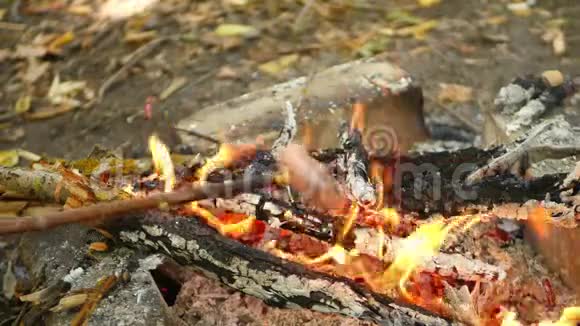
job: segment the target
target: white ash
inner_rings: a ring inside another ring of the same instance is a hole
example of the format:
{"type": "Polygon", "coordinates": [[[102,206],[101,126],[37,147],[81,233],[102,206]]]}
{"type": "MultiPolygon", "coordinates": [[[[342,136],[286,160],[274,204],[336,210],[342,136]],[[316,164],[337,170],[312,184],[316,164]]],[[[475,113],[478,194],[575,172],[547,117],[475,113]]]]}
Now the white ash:
{"type": "Polygon", "coordinates": [[[143,269],[144,270],[153,270],[157,268],[158,266],[162,264],[164,259],[162,255],[158,254],[154,254],[147,257],[143,259],[139,259],[139,268],[143,269]]]}
{"type": "Polygon", "coordinates": [[[72,270],[63,278],[63,282],[64,281],[68,283],[72,283],[77,279],[84,273],[84,269],[80,267],[77,268],[72,270]]]}
{"type": "Polygon", "coordinates": [[[501,88],[497,96],[494,101],[496,107],[500,108],[504,114],[509,114],[513,113],[519,109],[523,103],[525,103],[530,100],[531,97],[534,92],[533,88],[527,90],[520,86],[516,84],[508,84],[510,85],[501,88]]]}
{"type": "Polygon", "coordinates": [[[535,99],[530,101],[523,107],[513,115],[512,120],[506,127],[506,131],[509,136],[520,131],[524,128],[531,126],[534,121],[539,117],[546,111],[546,106],[539,100],[535,99]]]}

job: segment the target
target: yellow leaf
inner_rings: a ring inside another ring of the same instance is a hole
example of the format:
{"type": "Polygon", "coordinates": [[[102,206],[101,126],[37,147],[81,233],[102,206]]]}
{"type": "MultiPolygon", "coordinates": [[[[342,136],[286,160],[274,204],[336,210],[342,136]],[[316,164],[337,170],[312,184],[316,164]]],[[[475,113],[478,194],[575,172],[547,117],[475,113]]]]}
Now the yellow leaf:
{"type": "Polygon", "coordinates": [[[72,5],[68,7],[67,12],[72,14],[84,16],[88,16],[92,14],[94,11],[92,7],[88,5],[72,5]]]}
{"type": "Polygon", "coordinates": [[[261,71],[273,75],[279,74],[287,69],[292,65],[297,62],[299,58],[299,54],[290,54],[278,58],[260,65],[258,68],[261,71]]]}
{"type": "Polygon", "coordinates": [[[532,12],[531,8],[527,2],[514,2],[508,4],[507,7],[511,12],[517,16],[524,17],[530,16],[532,12]]]}
{"type": "Polygon", "coordinates": [[[19,157],[18,150],[7,150],[5,151],[0,151],[0,166],[8,167],[12,167],[17,165],[19,161],[19,157]]]}
{"type": "Polygon", "coordinates": [[[62,47],[68,44],[74,40],[74,33],[70,31],[67,32],[59,36],[51,42],[50,43],[47,48],[49,52],[54,53],[58,53],[60,52],[62,47]]]}
{"type": "Polygon", "coordinates": [[[216,35],[224,37],[238,36],[249,37],[254,37],[258,35],[260,31],[254,27],[249,25],[235,24],[222,24],[217,27],[215,31],[216,35]]]}
{"type": "Polygon", "coordinates": [[[27,112],[30,109],[31,105],[31,97],[28,95],[24,95],[19,98],[16,102],[14,108],[15,113],[19,114],[27,112]]]}
{"type": "Polygon", "coordinates": [[[130,43],[141,43],[149,41],[153,39],[157,36],[157,31],[153,30],[148,30],[150,31],[136,32],[130,31],[126,33],[126,34],[124,38],[125,42],[130,43]]]}
{"type": "Polygon", "coordinates": [[[438,4],[442,1],[440,0],[418,0],[418,4],[422,7],[430,7],[438,4]]]}
{"type": "Polygon", "coordinates": [[[436,20],[429,20],[422,23],[418,24],[414,26],[406,27],[395,31],[395,34],[399,36],[412,36],[419,40],[424,39],[427,33],[438,26],[439,22],[436,20]]]}

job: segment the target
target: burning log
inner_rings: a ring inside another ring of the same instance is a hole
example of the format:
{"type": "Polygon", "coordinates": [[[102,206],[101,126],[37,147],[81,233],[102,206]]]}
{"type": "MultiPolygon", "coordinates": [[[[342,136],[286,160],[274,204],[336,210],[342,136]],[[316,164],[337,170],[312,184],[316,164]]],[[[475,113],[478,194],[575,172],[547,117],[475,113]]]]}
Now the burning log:
{"type": "Polygon", "coordinates": [[[220,198],[204,200],[199,202],[202,207],[212,210],[224,210],[256,217],[258,219],[266,222],[271,225],[275,225],[287,229],[307,234],[321,240],[329,240],[333,238],[334,232],[332,221],[332,217],[314,213],[309,211],[273,198],[265,194],[247,193],[243,193],[230,199],[220,198]]]}
{"type": "MultiPolygon", "coordinates": [[[[513,236],[497,229],[497,217],[541,221],[565,212],[555,225],[575,226],[573,203],[577,193],[577,182],[563,174],[553,173],[526,181],[519,174],[506,175],[507,171],[535,148],[542,149],[546,138],[568,139],[574,133],[563,122],[552,120],[540,125],[528,140],[484,150],[472,148],[453,152],[423,153],[404,153],[387,158],[384,152],[371,151],[373,162],[380,165],[372,179],[387,190],[389,203],[396,203],[399,210],[372,203],[383,203],[382,194],[377,194],[368,177],[369,156],[363,140],[363,126],[358,109],[353,115],[351,127],[340,130],[340,149],[311,154],[298,144],[290,144],[296,134],[297,121],[292,107],[287,103],[287,119],[271,151],[255,145],[244,146],[222,143],[219,151],[202,166],[193,167],[187,179],[177,181],[166,146],[156,146],[165,160],[155,160],[157,174],[150,175],[165,181],[165,191],[171,191],[174,181],[186,183],[223,179],[230,175],[275,180],[270,185],[258,184],[233,198],[234,192],[218,187],[215,193],[198,194],[203,190],[185,193],[175,191],[127,201],[128,209],[115,202],[101,205],[110,216],[156,206],[162,201],[183,205],[169,211],[154,210],[108,225],[108,229],[129,245],[163,253],[183,264],[190,265],[233,288],[257,297],[270,304],[285,307],[304,307],[321,311],[336,312],[385,324],[447,325],[453,323],[440,316],[451,316],[463,322],[478,324],[487,320],[499,322],[493,308],[504,304],[511,305],[511,296],[477,305],[476,297],[486,295],[505,282],[513,282],[517,267],[504,257],[512,258],[501,248],[513,236]],[[473,248],[484,257],[470,258],[471,251],[456,245],[453,252],[442,252],[456,231],[462,234],[474,229],[474,225],[487,232],[471,239],[473,248]],[[457,302],[468,297],[470,301],[462,309],[457,302]],[[297,201],[287,189],[288,184],[298,195],[297,201]],[[463,214],[446,219],[434,213],[448,215],[463,214]],[[551,198],[562,201],[553,204],[551,198]]],[[[73,215],[85,217],[94,205],[83,209],[58,213],[68,222],[73,215]]],[[[30,223],[29,230],[46,224],[46,219],[18,219],[18,227],[30,223]]],[[[19,231],[12,222],[0,223],[0,229],[19,231]]],[[[556,306],[555,294],[547,294],[550,309],[556,306]]],[[[566,143],[564,152],[575,149],[574,142],[566,143]]],[[[515,298],[521,300],[528,294],[519,292],[515,298]]]]}
{"type": "Polygon", "coordinates": [[[150,250],[163,252],[182,264],[193,266],[209,277],[217,279],[231,287],[259,298],[271,305],[281,307],[303,307],[324,312],[332,312],[364,319],[372,320],[381,325],[461,325],[436,316],[422,309],[393,301],[383,296],[376,294],[348,279],[330,276],[307,269],[302,265],[286,261],[222,236],[199,220],[172,216],[170,219],[157,211],[142,224],[127,224],[121,229],[116,228],[118,236],[127,244],[150,250]]]}
{"type": "MultiPolygon", "coordinates": [[[[470,179],[476,179],[491,172],[496,174],[506,171],[516,163],[527,161],[528,172],[534,168],[541,179],[543,175],[553,175],[560,172],[549,164],[543,164],[551,159],[564,158],[580,153],[579,132],[562,118],[565,113],[562,106],[563,101],[579,89],[576,79],[567,78],[559,71],[548,71],[539,76],[527,76],[515,79],[508,85],[501,89],[495,101],[496,108],[487,114],[483,137],[485,145],[507,144],[507,152],[473,174],[470,179]],[[515,147],[508,144],[526,137],[528,138],[515,147]]],[[[526,238],[543,254],[550,266],[564,278],[570,286],[576,289],[576,293],[580,296],[580,261],[573,253],[578,246],[578,234],[580,230],[576,224],[577,204],[568,200],[569,194],[576,192],[578,182],[576,176],[564,180],[558,180],[555,191],[548,191],[543,203],[548,211],[526,209],[508,210],[513,215],[522,214],[533,218],[526,222],[526,238]],[[554,207],[557,212],[549,213],[554,207]],[[569,224],[563,229],[563,224],[569,224]]],[[[566,160],[558,160],[556,166],[565,166],[566,160]]],[[[572,171],[576,159],[570,160],[572,171]]]]}

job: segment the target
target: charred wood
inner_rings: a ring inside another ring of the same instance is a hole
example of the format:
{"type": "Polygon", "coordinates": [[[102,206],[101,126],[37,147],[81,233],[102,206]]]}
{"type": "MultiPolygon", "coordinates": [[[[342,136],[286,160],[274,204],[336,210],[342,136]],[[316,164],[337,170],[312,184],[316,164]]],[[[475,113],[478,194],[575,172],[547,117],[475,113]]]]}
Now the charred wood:
{"type": "Polygon", "coordinates": [[[363,144],[361,132],[357,129],[351,129],[345,124],[343,124],[339,135],[341,146],[345,153],[345,158],[346,182],[349,192],[354,198],[358,202],[365,204],[374,204],[376,200],[375,191],[374,187],[370,183],[368,173],[369,161],[368,154],[363,144]]]}
{"type": "Polygon", "coordinates": [[[459,325],[414,306],[395,302],[390,299],[372,292],[348,279],[335,277],[309,270],[298,264],[282,260],[258,249],[247,247],[231,239],[224,237],[197,219],[167,216],[155,211],[146,222],[141,224],[134,223],[134,218],[125,220],[128,224],[109,229],[118,235],[122,241],[132,246],[164,253],[183,265],[192,266],[211,278],[219,280],[230,287],[261,299],[268,304],[279,307],[301,307],[324,312],[331,312],[374,321],[381,325],[459,325]]]}

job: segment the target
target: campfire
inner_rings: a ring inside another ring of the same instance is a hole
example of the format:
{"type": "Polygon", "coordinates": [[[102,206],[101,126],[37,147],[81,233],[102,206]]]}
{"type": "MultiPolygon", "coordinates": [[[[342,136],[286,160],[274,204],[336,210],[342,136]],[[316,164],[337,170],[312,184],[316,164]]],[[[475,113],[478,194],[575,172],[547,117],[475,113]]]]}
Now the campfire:
{"type": "MultiPolygon", "coordinates": [[[[535,254],[523,236],[524,228],[541,240],[547,238],[555,228],[575,228],[577,221],[572,203],[560,199],[576,197],[578,175],[554,175],[530,179],[510,170],[516,160],[511,156],[529,140],[516,144],[516,150],[500,146],[487,149],[469,148],[451,152],[431,152],[413,153],[399,149],[389,130],[372,131],[365,127],[366,103],[352,103],[350,121],[345,121],[336,132],[340,147],[314,150],[308,137],[298,139],[297,107],[289,101],[284,106],[286,122],[270,147],[259,139],[249,144],[221,143],[213,156],[179,161],[156,135],[149,138],[153,166],[140,175],[134,174],[136,162],[124,160],[115,168],[111,156],[90,168],[92,176],[96,176],[98,187],[85,178],[80,164],[36,163],[36,170],[12,169],[14,188],[22,188],[22,177],[43,172],[50,197],[77,208],[34,218],[17,218],[0,223],[2,233],[40,229],[72,221],[89,220],[97,209],[100,217],[124,215],[121,219],[102,223],[108,232],[128,245],[164,254],[184,265],[190,265],[234,288],[262,299],[269,304],[285,307],[304,307],[325,312],[334,312],[374,321],[380,324],[466,325],[576,325],[580,320],[578,297],[535,254]],[[88,205],[107,197],[118,201],[88,205]],[[118,186],[119,176],[134,176],[118,186]],[[377,142],[390,143],[386,152],[377,142]],[[472,163],[471,169],[461,169],[464,163],[472,163]],[[130,213],[145,209],[145,213],[130,213]]],[[[561,130],[563,122],[557,121],[532,130],[527,139],[552,130],[561,130]]],[[[562,85],[547,88],[553,91],[562,85]]]]}

